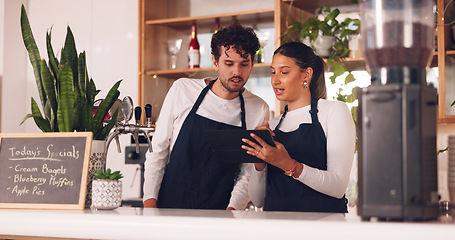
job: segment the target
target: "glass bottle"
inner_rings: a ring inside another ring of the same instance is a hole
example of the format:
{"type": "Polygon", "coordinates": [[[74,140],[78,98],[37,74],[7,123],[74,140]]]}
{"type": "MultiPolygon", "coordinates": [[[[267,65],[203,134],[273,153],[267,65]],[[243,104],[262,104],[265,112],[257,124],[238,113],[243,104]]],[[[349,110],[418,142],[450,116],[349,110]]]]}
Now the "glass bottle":
{"type": "Polygon", "coordinates": [[[193,22],[192,26],[191,39],[189,46],[188,55],[188,67],[189,69],[198,68],[200,67],[200,47],[197,38],[197,27],[196,22],[193,22]]]}

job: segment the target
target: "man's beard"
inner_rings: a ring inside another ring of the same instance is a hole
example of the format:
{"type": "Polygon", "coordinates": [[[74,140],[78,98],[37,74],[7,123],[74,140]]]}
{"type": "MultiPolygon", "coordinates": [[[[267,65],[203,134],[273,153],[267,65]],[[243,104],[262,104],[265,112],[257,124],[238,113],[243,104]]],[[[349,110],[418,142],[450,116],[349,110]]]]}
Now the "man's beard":
{"type": "Polygon", "coordinates": [[[223,87],[229,91],[230,92],[239,92],[243,87],[245,83],[244,82],[242,77],[238,76],[235,76],[230,78],[225,81],[220,81],[223,87]],[[229,82],[234,79],[240,79],[243,84],[237,88],[232,88],[229,86],[229,82]]]}

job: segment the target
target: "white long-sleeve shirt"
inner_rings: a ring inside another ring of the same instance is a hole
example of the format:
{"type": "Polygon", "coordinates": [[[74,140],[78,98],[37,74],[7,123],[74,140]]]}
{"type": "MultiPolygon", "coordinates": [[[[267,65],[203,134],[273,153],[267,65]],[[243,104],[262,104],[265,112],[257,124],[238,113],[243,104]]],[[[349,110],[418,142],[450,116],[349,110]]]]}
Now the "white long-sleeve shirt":
{"type": "MultiPolygon", "coordinates": [[[[356,132],[352,116],[346,104],[338,101],[331,101],[323,99],[318,99],[318,119],[321,124],[327,139],[327,170],[321,170],[305,165],[300,176],[294,179],[303,183],[317,191],[336,198],[341,198],[345,193],[347,187],[355,149],[356,132]]],[[[267,168],[262,171],[258,171],[253,167],[252,173],[249,184],[249,195],[253,203],[258,207],[263,207],[266,191],[266,186],[267,168]]],[[[288,112],[280,126],[280,130],[284,132],[290,132],[295,130],[303,123],[311,123],[311,116],[309,112],[311,106],[310,105],[288,112]]],[[[272,130],[276,127],[282,115],[270,120],[270,126],[272,130]]]]}
{"type": "MultiPolygon", "coordinates": [[[[144,192],[143,201],[152,198],[157,199],[166,166],[169,162],[170,155],[182,125],[202,90],[206,87],[205,79],[193,79],[183,78],[174,82],[165,99],[160,113],[155,132],[152,139],[152,143],[153,153],[146,152],[145,173],[144,192]]],[[[210,89],[198,109],[196,113],[204,117],[231,125],[237,126],[241,126],[241,121],[240,114],[241,110],[239,97],[229,100],[221,98],[215,95],[210,89]]],[[[246,124],[246,129],[252,129],[263,124],[269,118],[269,108],[265,101],[250,92],[246,89],[242,94],[245,102],[246,124]]],[[[249,178],[251,174],[252,164],[242,164],[238,179],[231,194],[229,206],[238,209],[243,209],[249,201],[249,197],[247,192],[249,178]]]]}

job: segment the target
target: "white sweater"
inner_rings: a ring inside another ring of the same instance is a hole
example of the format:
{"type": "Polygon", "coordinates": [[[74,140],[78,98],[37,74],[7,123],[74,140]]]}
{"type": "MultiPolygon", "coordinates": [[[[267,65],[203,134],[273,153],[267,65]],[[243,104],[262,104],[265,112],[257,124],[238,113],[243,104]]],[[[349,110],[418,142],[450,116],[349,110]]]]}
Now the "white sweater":
{"type": "MultiPolygon", "coordinates": [[[[143,201],[152,198],[157,199],[166,165],[169,163],[169,158],[181,127],[183,123],[201,92],[206,86],[205,79],[193,79],[183,78],[174,82],[167,95],[162,106],[155,132],[152,139],[152,143],[153,153],[147,152],[145,166],[145,176],[143,201]]],[[[202,102],[196,113],[209,119],[235,126],[241,126],[240,109],[240,102],[239,97],[229,100],[222,99],[216,95],[211,91],[209,91],[202,102]]],[[[245,103],[246,121],[247,129],[252,129],[263,124],[269,118],[269,107],[263,100],[247,90],[242,93],[245,103]]],[[[229,207],[233,207],[236,209],[243,209],[249,201],[247,190],[252,164],[243,164],[239,173],[238,180],[232,192],[229,207]]]]}
{"type": "MultiPolygon", "coordinates": [[[[318,119],[321,124],[327,139],[327,170],[321,170],[304,165],[303,171],[299,177],[294,179],[303,183],[317,191],[336,198],[340,198],[344,195],[347,188],[351,168],[354,155],[356,137],[355,126],[350,112],[346,104],[336,101],[332,101],[321,99],[318,102],[318,119]]],[[[262,171],[258,171],[253,167],[249,185],[249,195],[253,203],[258,207],[263,207],[266,188],[266,174],[267,168],[262,171]]],[[[301,123],[311,123],[310,105],[288,112],[279,129],[284,132],[288,132],[296,130],[301,123]]],[[[281,115],[270,120],[270,126],[273,131],[278,123],[281,115]]]]}

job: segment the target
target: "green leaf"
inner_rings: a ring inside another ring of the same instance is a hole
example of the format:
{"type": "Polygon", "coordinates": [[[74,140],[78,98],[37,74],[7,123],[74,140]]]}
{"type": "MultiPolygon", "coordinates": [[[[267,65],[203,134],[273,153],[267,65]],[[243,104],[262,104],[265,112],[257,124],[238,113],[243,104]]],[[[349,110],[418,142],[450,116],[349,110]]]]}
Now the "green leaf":
{"type": "Polygon", "coordinates": [[[33,68],[36,83],[42,106],[44,107],[45,103],[47,99],[43,89],[42,84],[40,70],[39,63],[41,59],[40,54],[35,41],[25,9],[24,5],[21,5],[21,27],[22,37],[26,48],[28,52],[30,61],[33,68]]]}
{"type": "Polygon", "coordinates": [[[97,170],[94,172],[94,176],[99,179],[106,179],[117,180],[123,178],[123,175],[118,171],[112,172],[110,168],[107,168],[105,172],[99,171],[101,170],[97,170]]]}
{"type": "Polygon", "coordinates": [[[66,65],[70,64],[68,65],[71,67],[74,81],[74,84],[77,90],[78,87],[78,81],[77,83],[78,75],[78,57],[73,34],[69,26],[67,26],[67,33],[61,57],[61,64],[66,65]]]}
{"type": "Polygon", "coordinates": [[[112,173],[109,177],[110,179],[114,179],[117,180],[123,178],[122,173],[121,175],[120,171],[116,171],[112,173]]]}
{"type": "Polygon", "coordinates": [[[355,81],[355,79],[354,75],[350,72],[349,72],[345,79],[345,84],[347,84],[355,81]]]}
{"type": "Polygon", "coordinates": [[[57,111],[53,111],[51,106],[50,101],[47,101],[45,107],[44,106],[44,111],[45,119],[47,119],[50,124],[52,133],[53,132],[57,132],[59,131],[58,127],[57,118],[57,111]]]}
{"type": "Polygon", "coordinates": [[[291,29],[291,32],[299,32],[302,27],[301,23],[299,22],[293,22],[289,24],[289,28],[291,29]]]}
{"type": "Polygon", "coordinates": [[[58,125],[61,132],[73,132],[73,121],[74,117],[73,115],[73,111],[75,100],[73,89],[73,76],[72,71],[70,65],[65,65],[59,69],[58,76],[58,81],[60,85],[59,99],[60,104],[58,105],[57,116],[58,125]]]}
{"type": "Polygon", "coordinates": [[[357,101],[357,91],[359,87],[354,87],[353,89],[352,87],[351,95],[350,95],[352,98],[352,100],[350,100],[351,103],[355,101],[356,99],[357,101]]]}
{"type": "Polygon", "coordinates": [[[78,80],[79,90],[82,97],[83,95],[85,100],[86,93],[85,95],[87,82],[86,79],[87,79],[86,74],[87,76],[86,58],[85,51],[79,54],[78,63],[78,80]]]}
{"type": "Polygon", "coordinates": [[[336,77],[338,76],[333,75],[328,78],[331,80],[331,84],[334,84],[336,81],[336,77]]]}
{"type": "Polygon", "coordinates": [[[28,113],[30,114],[27,114],[19,125],[22,125],[27,119],[35,117],[35,115],[28,113]]]}
{"type": "Polygon", "coordinates": [[[94,174],[95,178],[100,179],[105,179],[104,173],[100,170],[96,169],[98,170],[95,170],[94,174]]]}
{"type": "Polygon", "coordinates": [[[357,117],[358,107],[356,106],[352,106],[351,109],[351,114],[355,124],[357,123],[357,117]]]}
{"type": "Polygon", "coordinates": [[[52,46],[51,41],[51,34],[52,28],[46,34],[46,42],[47,50],[49,61],[49,66],[54,77],[56,78],[58,71],[58,61],[55,56],[52,46]]]}
{"type": "Polygon", "coordinates": [[[100,140],[105,139],[106,139],[110,131],[114,126],[117,122],[118,110],[118,108],[117,108],[114,113],[114,114],[108,124],[101,129],[101,131],[96,131],[98,132],[94,135],[94,139],[100,140]]]}
{"type": "Polygon", "coordinates": [[[348,103],[353,103],[356,99],[356,95],[354,94],[349,94],[351,95],[346,95],[345,98],[345,102],[348,103]]]}
{"type": "Polygon", "coordinates": [[[104,176],[106,178],[108,178],[111,172],[111,169],[109,168],[105,171],[104,176]]]}
{"type": "MultiPolygon", "coordinates": [[[[98,108],[95,115],[93,123],[92,128],[96,134],[97,131],[102,128],[102,125],[105,117],[111,107],[118,98],[120,94],[121,93],[117,90],[122,80],[118,80],[110,90],[102,103],[98,108]]],[[[95,139],[98,140],[105,140],[103,139],[95,139]]]]}
{"type": "Polygon", "coordinates": [[[55,89],[55,82],[54,77],[48,67],[45,61],[43,59],[40,63],[41,75],[42,80],[44,89],[53,112],[57,112],[58,105],[57,100],[55,89]]]}
{"type": "Polygon", "coordinates": [[[28,114],[20,124],[21,126],[27,119],[32,117],[34,120],[36,125],[44,132],[51,132],[51,128],[49,122],[45,119],[42,116],[38,106],[36,102],[32,96],[31,101],[31,106],[32,114],[28,114]]]}
{"type": "Polygon", "coordinates": [[[90,131],[91,129],[93,117],[93,105],[85,104],[82,107],[81,111],[80,115],[81,114],[79,122],[80,131],[90,131]]]}
{"type": "Polygon", "coordinates": [[[101,91],[97,90],[96,91],[96,87],[94,82],[93,79],[89,79],[91,80],[89,81],[86,89],[86,99],[89,101],[87,102],[93,105],[96,95],[101,91]]]}
{"type": "Polygon", "coordinates": [[[337,8],[336,8],[332,11],[330,13],[330,8],[328,8],[329,13],[327,16],[326,14],[325,21],[337,21],[335,20],[338,15],[340,14],[340,10],[337,8]]]}
{"type": "Polygon", "coordinates": [[[336,64],[336,63],[332,65],[333,69],[333,72],[336,77],[337,75],[337,77],[342,75],[346,70],[344,66],[340,64],[336,64]]]}

